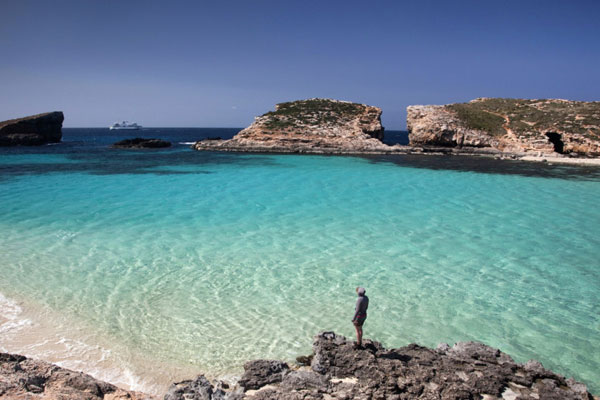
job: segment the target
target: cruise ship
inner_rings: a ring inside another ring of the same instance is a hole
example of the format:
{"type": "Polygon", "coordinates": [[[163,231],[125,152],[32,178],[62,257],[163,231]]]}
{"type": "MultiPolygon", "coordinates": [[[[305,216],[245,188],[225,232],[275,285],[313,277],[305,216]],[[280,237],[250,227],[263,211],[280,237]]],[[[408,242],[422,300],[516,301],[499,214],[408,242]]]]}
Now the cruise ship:
{"type": "Polygon", "coordinates": [[[111,130],[137,130],[141,128],[141,126],[136,123],[131,123],[127,121],[124,121],[120,122],[116,122],[108,128],[111,130]]]}

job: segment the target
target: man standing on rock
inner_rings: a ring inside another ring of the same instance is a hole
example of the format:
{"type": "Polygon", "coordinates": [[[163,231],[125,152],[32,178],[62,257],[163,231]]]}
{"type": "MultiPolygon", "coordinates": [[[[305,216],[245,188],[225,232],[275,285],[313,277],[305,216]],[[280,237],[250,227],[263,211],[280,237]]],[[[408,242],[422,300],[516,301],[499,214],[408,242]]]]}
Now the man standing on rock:
{"type": "Polygon", "coordinates": [[[352,320],[356,330],[357,340],[356,346],[362,347],[362,333],[363,335],[362,327],[367,317],[367,310],[369,302],[368,297],[364,294],[366,293],[365,289],[361,287],[357,287],[355,292],[359,295],[356,303],[354,316],[352,320]]]}

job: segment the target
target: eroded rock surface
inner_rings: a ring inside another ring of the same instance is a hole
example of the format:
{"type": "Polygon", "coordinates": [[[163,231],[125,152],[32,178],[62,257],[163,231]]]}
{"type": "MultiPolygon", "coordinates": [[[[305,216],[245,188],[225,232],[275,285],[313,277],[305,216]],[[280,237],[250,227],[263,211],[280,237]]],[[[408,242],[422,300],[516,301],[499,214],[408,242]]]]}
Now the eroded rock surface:
{"type": "Polygon", "coordinates": [[[547,100],[536,100],[489,98],[481,98],[470,102],[445,105],[411,106],[407,107],[407,126],[411,145],[424,146],[444,146],[458,148],[492,148],[506,153],[521,154],[570,155],[600,156],[600,102],[582,102],[553,99],[547,100]]]}
{"type": "Polygon", "coordinates": [[[30,359],[23,356],[4,353],[0,353],[0,399],[46,399],[51,400],[75,399],[94,400],[98,399],[113,400],[122,400],[129,399],[134,400],[151,399],[151,397],[143,394],[124,390],[108,383],[97,380],[86,374],[65,369],[52,364],[37,360],[30,359]]]}
{"type": "MultiPolygon", "coordinates": [[[[165,400],[186,399],[218,400],[225,399],[308,399],[419,399],[454,400],[463,399],[508,400],[542,399],[547,400],[570,399],[587,400],[598,399],[591,395],[583,384],[563,377],[543,368],[539,362],[531,361],[524,364],[517,364],[507,355],[498,350],[479,343],[471,342],[459,343],[453,346],[441,345],[435,350],[413,344],[397,349],[385,349],[380,343],[366,340],[362,349],[355,349],[352,341],[332,332],[322,332],[315,337],[311,367],[288,368],[287,364],[281,362],[260,360],[246,363],[244,374],[234,389],[223,391],[220,386],[210,387],[214,394],[207,397],[208,388],[196,397],[165,397],[165,400]]],[[[200,376],[202,386],[206,388],[206,380],[200,376]]]]}
{"type": "Polygon", "coordinates": [[[191,147],[201,150],[310,153],[325,154],[376,153],[390,153],[407,150],[399,146],[388,146],[382,142],[384,130],[381,124],[381,109],[373,106],[329,99],[309,99],[277,104],[275,110],[256,117],[254,123],[237,134],[230,140],[204,140],[196,143],[191,147]]]}
{"type": "Polygon", "coordinates": [[[64,120],[64,116],[62,112],[56,112],[46,113],[10,120],[0,122],[0,146],[25,145],[40,145],[48,143],[57,143],[61,141],[62,135],[62,124],[64,120]]]}

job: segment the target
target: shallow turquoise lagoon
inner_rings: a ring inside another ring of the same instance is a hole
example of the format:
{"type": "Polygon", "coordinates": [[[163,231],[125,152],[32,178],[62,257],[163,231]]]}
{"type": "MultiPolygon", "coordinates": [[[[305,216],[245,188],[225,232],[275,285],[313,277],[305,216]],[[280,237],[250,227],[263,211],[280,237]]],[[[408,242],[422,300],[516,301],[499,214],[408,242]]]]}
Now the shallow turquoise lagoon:
{"type": "MultiPolygon", "coordinates": [[[[596,171],[583,173],[568,168],[471,159],[379,158],[198,153],[181,146],[165,151],[136,152],[95,149],[62,151],[59,147],[39,153],[10,151],[0,157],[0,289],[6,314],[10,306],[38,312],[48,326],[71,326],[71,340],[95,340],[113,353],[113,366],[141,375],[149,361],[158,375],[163,365],[182,365],[217,376],[238,373],[245,360],[256,358],[292,359],[310,352],[312,335],[328,329],[350,336],[356,285],[365,286],[371,301],[364,335],[393,348],[413,342],[428,346],[474,339],[499,348],[520,362],[538,358],[546,367],[585,382],[593,392],[599,393],[600,351],[600,180],[596,171]],[[487,170],[510,168],[511,173],[483,173],[456,165],[489,163],[487,170]],[[520,168],[529,171],[528,175],[512,173],[520,168]],[[530,173],[543,168],[548,174],[530,173]],[[94,332],[82,339],[82,332],[94,332]]],[[[18,351],[18,340],[7,338],[18,317],[4,317],[13,324],[0,331],[0,349],[18,351]]],[[[94,357],[87,357],[82,367],[94,372],[94,357]]],[[[48,356],[43,338],[39,338],[39,354],[48,356]]],[[[25,352],[35,355],[37,347],[29,344],[25,352]]]]}

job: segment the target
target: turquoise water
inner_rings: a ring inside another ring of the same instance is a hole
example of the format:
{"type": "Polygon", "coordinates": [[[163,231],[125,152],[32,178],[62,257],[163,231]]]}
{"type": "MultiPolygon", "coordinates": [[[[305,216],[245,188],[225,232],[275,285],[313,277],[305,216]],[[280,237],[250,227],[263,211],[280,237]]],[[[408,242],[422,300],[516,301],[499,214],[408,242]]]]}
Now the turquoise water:
{"type": "MultiPolygon", "coordinates": [[[[428,346],[474,339],[499,348],[520,362],[535,358],[549,368],[582,381],[599,393],[600,347],[600,179],[599,171],[477,159],[438,157],[342,157],[198,153],[182,145],[168,150],[143,152],[107,150],[87,133],[74,131],[75,142],[34,150],[6,150],[0,157],[0,293],[27,309],[41,310],[58,324],[93,332],[104,348],[121,351],[116,363],[138,374],[149,361],[157,366],[180,365],[215,376],[238,373],[244,361],[254,358],[292,359],[310,352],[311,337],[322,329],[353,336],[352,317],[356,285],[366,286],[371,302],[364,334],[392,348],[415,342],[428,346]]],[[[92,370],[94,359],[85,361],[92,370]]]]}

